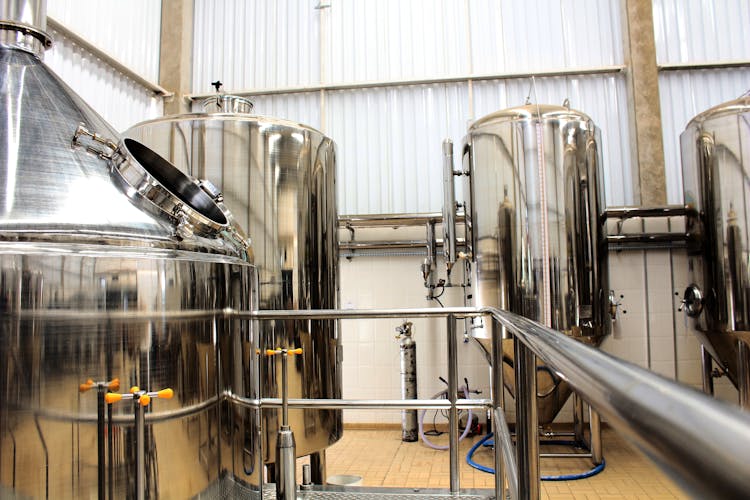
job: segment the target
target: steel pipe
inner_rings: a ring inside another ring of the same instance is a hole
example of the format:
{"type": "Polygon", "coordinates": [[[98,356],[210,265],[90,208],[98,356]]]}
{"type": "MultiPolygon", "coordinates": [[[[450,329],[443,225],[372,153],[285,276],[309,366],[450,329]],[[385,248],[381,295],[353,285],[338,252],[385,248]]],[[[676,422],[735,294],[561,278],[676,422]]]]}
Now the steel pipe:
{"type": "Polygon", "coordinates": [[[602,219],[626,219],[638,217],[644,218],[659,217],[685,216],[695,211],[684,205],[668,205],[666,206],[647,206],[643,207],[633,206],[620,206],[607,208],[602,214],[602,219]]]}
{"type": "Polygon", "coordinates": [[[515,399],[516,403],[516,454],[519,472],[519,492],[521,500],[535,500],[540,498],[539,446],[537,404],[536,355],[517,335],[514,339],[515,362],[514,366],[516,389],[515,399]]]}
{"type": "MultiPolygon", "coordinates": [[[[501,451],[505,465],[505,476],[507,480],[509,493],[512,500],[517,500],[519,497],[519,475],[517,462],[515,460],[515,451],[513,448],[512,440],[507,423],[504,416],[504,412],[501,408],[496,408],[493,413],[495,423],[495,429],[499,431],[495,436],[495,453],[498,454],[498,447],[501,451]]],[[[502,484],[503,478],[496,474],[496,489],[498,480],[502,484]]],[[[503,496],[497,497],[495,498],[504,498],[503,496]]]]}
{"type": "Polygon", "coordinates": [[[739,403],[740,407],[746,410],[750,410],[750,347],[747,342],[741,339],[738,339],[738,348],[737,352],[738,360],[738,379],[739,403]]]}
{"type": "Polygon", "coordinates": [[[750,491],[750,477],[747,473],[747,465],[750,461],[750,416],[682,385],[662,378],[644,369],[631,365],[583,344],[542,325],[505,311],[488,310],[556,371],[600,413],[621,434],[634,443],[664,471],[691,494],[700,498],[742,498],[750,491]]]}
{"type": "MultiPolygon", "coordinates": [[[[502,334],[496,321],[491,320],[491,338],[492,342],[491,355],[491,385],[493,414],[504,411],[503,405],[504,385],[502,356],[503,358],[502,334]]],[[[505,439],[505,434],[508,434],[508,441],[510,437],[508,430],[507,425],[503,428],[503,423],[496,418],[492,418],[495,441],[494,465],[496,478],[495,485],[495,497],[499,499],[504,497],[504,487],[505,467],[503,454],[498,452],[501,446],[498,441],[505,439]]]]}
{"type": "MultiPolygon", "coordinates": [[[[338,217],[338,223],[340,228],[350,228],[407,227],[423,226],[429,223],[442,223],[444,216],[440,213],[408,213],[406,214],[383,214],[361,215],[343,215],[338,217]]],[[[463,221],[463,215],[457,215],[458,220],[463,221]]]]}
{"type": "Polygon", "coordinates": [[[701,344],[701,357],[702,379],[702,387],[704,393],[710,396],[714,396],[713,366],[713,358],[704,344],[701,344]]]}
{"type": "MultiPolygon", "coordinates": [[[[300,409],[300,408],[333,409],[414,409],[441,410],[450,410],[452,404],[445,400],[421,399],[397,400],[363,399],[359,400],[333,399],[313,399],[291,398],[287,401],[289,408],[300,409]]],[[[225,399],[249,408],[282,408],[282,400],[278,398],[251,399],[238,396],[234,394],[226,394],[225,399]]],[[[460,410],[473,409],[492,409],[492,402],[488,399],[456,399],[456,408],[460,410]]]]}
{"type": "Polygon", "coordinates": [[[446,322],[448,363],[448,399],[450,402],[449,417],[450,439],[449,456],[450,478],[450,491],[454,494],[458,494],[460,488],[459,467],[458,453],[459,449],[458,412],[457,406],[458,394],[458,373],[456,327],[456,319],[452,314],[448,314],[446,322]]]}

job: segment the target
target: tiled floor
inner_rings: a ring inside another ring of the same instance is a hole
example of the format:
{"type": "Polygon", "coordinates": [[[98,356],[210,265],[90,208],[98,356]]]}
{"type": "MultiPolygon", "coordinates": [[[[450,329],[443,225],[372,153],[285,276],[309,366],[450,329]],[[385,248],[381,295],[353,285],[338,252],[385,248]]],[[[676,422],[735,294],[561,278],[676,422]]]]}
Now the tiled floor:
{"type": "MultiPolygon", "coordinates": [[[[346,474],[362,476],[362,486],[449,488],[449,468],[447,452],[430,449],[420,442],[402,443],[400,430],[363,430],[347,429],[339,442],[327,449],[327,475],[346,474]]],[[[551,500],[574,499],[662,499],[687,498],[678,487],[657,470],[649,461],[629,446],[612,429],[604,429],[603,434],[604,455],[606,462],[606,469],[595,477],[574,481],[542,481],[542,498],[551,500]]],[[[480,437],[465,439],[461,444],[460,488],[493,488],[493,475],[471,468],[464,460],[469,449],[480,437]]],[[[556,459],[542,458],[541,463],[542,475],[575,474],[592,468],[588,459],[556,459]]],[[[479,449],[475,455],[475,461],[483,465],[492,466],[492,455],[490,449],[479,449]]],[[[435,443],[447,442],[447,436],[434,438],[435,443]]],[[[566,451],[557,447],[550,449],[545,445],[542,451],[566,451]]]]}

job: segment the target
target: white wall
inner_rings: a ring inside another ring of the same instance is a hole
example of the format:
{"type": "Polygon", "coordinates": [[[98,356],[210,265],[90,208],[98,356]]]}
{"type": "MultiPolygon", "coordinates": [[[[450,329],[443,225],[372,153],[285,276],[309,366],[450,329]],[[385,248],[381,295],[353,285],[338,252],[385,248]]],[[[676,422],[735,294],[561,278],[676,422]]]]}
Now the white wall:
{"type": "Polygon", "coordinates": [[[221,78],[227,91],[300,88],[318,85],[369,85],[365,88],[329,90],[299,94],[264,95],[256,98],[256,112],[298,121],[322,130],[338,143],[338,200],[340,213],[439,212],[441,195],[441,141],[449,136],[458,146],[470,122],[495,110],[524,104],[528,95],[533,102],[560,104],[569,97],[572,107],[588,113],[603,131],[608,204],[619,205],[634,202],[630,157],[626,94],[623,74],[538,78],[533,89],[529,77],[475,81],[471,77],[616,65],[623,64],[620,10],[616,2],[586,0],[551,2],[544,0],[439,0],[400,1],[286,0],[281,2],[196,0],[194,93],[211,92],[210,82],[221,78]],[[409,80],[431,80],[456,77],[457,81],[407,84],[409,80]]]}
{"type": "MultiPolygon", "coordinates": [[[[658,65],[689,63],[750,61],[750,3],[745,0],[717,0],[708,2],[699,0],[654,0],[653,9],[658,65]]],[[[750,67],[733,69],[705,70],[661,71],[659,78],[668,201],[672,203],[682,203],[682,179],[680,162],[679,137],[690,119],[706,109],[736,98],[750,89],[750,67]]]]}
{"type": "MultiPolygon", "coordinates": [[[[98,47],[148,80],[158,82],[161,3],[153,0],[140,0],[129,2],[113,0],[48,0],[48,15],[61,23],[67,28],[98,47]]],[[[44,60],[66,83],[111,124],[118,130],[123,130],[140,121],[160,116],[163,112],[163,102],[150,91],[93,56],[57,32],[49,30],[54,42],[53,48],[45,53],[44,60]]]]}
{"type": "MultiPolygon", "coordinates": [[[[610,286],[621,303],[611,334],[603,340],[601,347],[603,351],[669,378],[692,386],[698,390],[702,388],[700,344],[693,330],[692,322],[679,308],[682,295],[688,284],[687,257],[684,250],[627,250],[610,252],[610,286]]],[[[345,398],[400,398],[399,353],[398,341],[393,338],[400,320],[344,321],[342,327],[344,351],[343,374],[343,393],[345,398]]],[[[423,256],[367,257],[341,258],[341,301],[344,308],[385,308],[440,307],[433,301],[427,301],[420,270],[423,256]]],[[[436,377],[447,375],[444,320],[413,320],[418,354],[418,397],[427,399],[445,386],[436,377]]],[[[459,375],[483,391],[482,397],[489,397],[489,371],[484,357],[473,343],[459,344],[459,375]]],[[[653,220],[630,219],[618,229],[616,221],[609,221],[610,233],[684,232],[683,218],[653,220]]],[[[348,411],[343,415],[346,423],[400,423],[400,412],[348,411]]],[[[738,396],[735,387],[724,377],[714,381],[717,397],[737,404],[738,396]]],[[[441,299],[446,306],[463,306],[462,288],[449,288],[441,299]]],[[[387,230],[383,236],[392,239],[418,239],[420,235],[398,236],[399,232],[387,230]]],[[[570,402],[560,413],[557,421],[572,422],[570,402]]],[[[514,418],[512,399],[507,398],[509,420],[514,418]]],[[[369,239],[356,233],[359,240],[369,239]]],[[[460,283],[460,273],[453,280],[460,283]]],[[[442,262],[438,267],[443,278],[442,262]]]]}

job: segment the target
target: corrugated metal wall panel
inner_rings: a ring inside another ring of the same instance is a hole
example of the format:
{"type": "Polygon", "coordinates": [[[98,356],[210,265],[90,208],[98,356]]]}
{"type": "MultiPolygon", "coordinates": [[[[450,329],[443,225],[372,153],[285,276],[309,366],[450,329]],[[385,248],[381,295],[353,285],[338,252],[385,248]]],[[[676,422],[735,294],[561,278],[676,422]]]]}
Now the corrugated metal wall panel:
{"type": "Polygon", "coordinates": [[[195,0],[194,46],[193,92],[207,92],[212,89],[211,82],[220,79],[228,90],[278,88],[316,84],[320,82],[320,59],[319,16],[322,11],[314,7],[319,3],[315,0],[278,0],[271,2],[264,0],[195,0]]]}
{"type": "Polygon", "coordinates": [[[161,2],[152,0],[130,0],[126,2],[119,0],[48,0],[48,15],[60,22],[74,32],[97,46],[145,78],[157,83],[159,75],[159,47],[161,24],[161,2]]]}
{"type": "MultiPolygon", "coordinates": [[[[658,64],[691,63],[750,60],[750,3],[745,0],[653,0],[654,25],[658,64]]],[[[723,102],[736,98],[750,88],[750,68],[739,69],[662,72],[659,78],[668,202],[681,203],[683,198],[679,143],[679,137],[688,121],[697,114],[723,102]]]]}
{"type": "Polygon", "coordinates": [[[338,143],[338,196],[340,213],[392,213],[440,211],[442,195],[441,146],[443,138],[450,137],[458,145],[466,129],[467,84],[434,84],[366,90],[346,90],[331,92],[327,99],[326,115],[330,125],[327,132],[338,143]]]}
{"type": "Polygon", "coordinates": [[[469,0],[473,70],[475,74],[533,71],[575,67],[586,67],[621,64],[623,60],[620,8],[617,2],[602,2],[598,0],[564,0],[556,3],[545,0],[469,0]]]}
{"type": "Polygon", "coordinates": [[[654,25],[657,49],[657,60],[658,64],[713,61],[750,60],[750,4],[747,0],[653,0],[654,25]]]}
{"type": "Polygon", "coordinates": [[[119,130],[123,130],[140,121],[161,116],[163,112],[163,100],[154,96],[152,92],[121,74],[72,43],[57,32],[51,31],[51,35],[55,41],[53,48],[45,53],[45,62],[75,91],[113,126],[119,130]]]}
{"type": "Polygon", "coordinates": [[[347,0],[330,0],[331,7],[326,10],[330,32],[327,53],[327,70],[323,81],[330,83],[412,79],[465,74],[469,71],[467,58],[466,7],[465,2],[450,0],[384,0],[364,2],[355,2],[347,0]]]}
{"type": "Polygon", "coordinates": [[[659,78],[666,174],[668,203],[679,203],[683,202],[682,185],[681,160],[679,145],[679,136],[684,130],[689,120],[698,114],[714,106],[738,97],[750,88],[750,68],[714,70],[667,72],[662,73],[659,78]]]}
{"type": "Polygon", "coordinates": [[[630,158],[627,95],[624,76],[597,76],[572,77],[536,78],[533,86],[530,79],[501,80],[474,83],[474,102],[475,114],[477,118],[501,109],[523,105],[529,95],[532,102],[561,105],[565,99],[569,99],[572,108],[587,113],[602,131],[602,147],[606,204],[610,206],[630,204],[634,203],[632,162],[630,158]]]}

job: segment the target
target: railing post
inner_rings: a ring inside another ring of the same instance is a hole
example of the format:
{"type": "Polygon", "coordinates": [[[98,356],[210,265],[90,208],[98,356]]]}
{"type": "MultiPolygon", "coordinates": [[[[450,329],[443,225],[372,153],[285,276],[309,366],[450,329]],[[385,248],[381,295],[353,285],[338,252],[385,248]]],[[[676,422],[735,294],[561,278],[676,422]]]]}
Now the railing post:
{"type": "Polygon", "coordinates": [[[712,362],[712,358],[708,350],[704,344],[701,344],[702,381],[703,393],[712,396],[714,395],[714,388],[712,371],[713,369],[712,362]]]}
{"type": "MultiPolygon", "coordinates": [[[[492,405],[494,410],[504,411],[503,404],[503,393],[504,389],[503,370],[503,356],[502,335],[496,320],[492,316],[485,318],[491,323],[492,355],[492,405]]],[[[495,443],[494,450],[495,486],[495,499],[504,499],[504,486],[505,478],[501,439],[503,434],[499,428],[502,424],[495,416],[495,411],[493,411],[492,416],[494,439],[495,443]]]]}
{"type": "Polygon", "coordinates": [[[517,456],[519,479],[519,486],[518,490],[520,500],[536,500],[540,499],[539,446],[537,404],[536,398],[537,390],[536,367],[536,358],[534,354],[518,337],[514,337],[515,362],[516,406],[516,424],[517,456]]]}
{"type": "Polygon", "coordinates": [[[589,405],[590,442],[590,446],[592,458],[592,462],[596,465],[600,465],[603,460],[602,442],[601,433],[601,426],[600,417],[597,411],[589,405]]]}
{"type": "Polygon", "coordinates": [[[451,493],[458,493],[460,488],[459,475],[459,462],[458,457],[459,445],[457,399],[458,391],[457,382],[458,378],[457,357],[456,330],[456,323],[454,315],[450,314],[447,317],[447,341],[448,363],[448,397],[451,407],[449,411],[450,443],[449,449],[450,459],[450,489],[451,493]]]}
{"type": "Polygon", "coordinates": [[[738,339],[738,366],[737,373],[739,396],[739,406],[745,410],[750,410],[750,345],[742,339],[738,339]]]}

